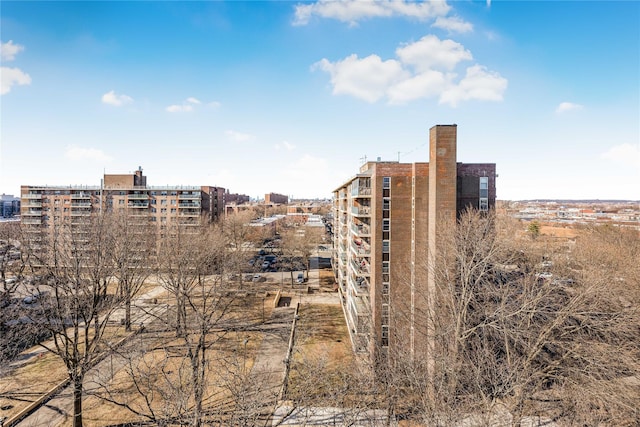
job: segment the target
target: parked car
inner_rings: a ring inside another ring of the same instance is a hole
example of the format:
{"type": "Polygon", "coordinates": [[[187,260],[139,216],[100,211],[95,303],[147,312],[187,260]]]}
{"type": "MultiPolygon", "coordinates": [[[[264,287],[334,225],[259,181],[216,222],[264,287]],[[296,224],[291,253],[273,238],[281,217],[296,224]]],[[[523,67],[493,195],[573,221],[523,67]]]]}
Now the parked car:
{"type": "Polygon", "coordinates": [[[297,283],[304,283],[304,275],[303,273],[299,273],[296,280],[297,283]]]}
{"type": "Polygon", "coordinates": [[[261,268],[264,270],[269,268],[271,265],[272,264],[268,261],[264,261],[262,264],[261,268]]]}

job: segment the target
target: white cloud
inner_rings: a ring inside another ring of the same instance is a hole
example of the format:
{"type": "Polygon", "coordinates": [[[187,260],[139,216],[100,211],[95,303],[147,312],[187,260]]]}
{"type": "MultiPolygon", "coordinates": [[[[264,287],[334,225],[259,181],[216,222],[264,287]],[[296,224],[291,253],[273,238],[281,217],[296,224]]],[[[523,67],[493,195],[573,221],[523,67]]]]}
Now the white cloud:
{"type": "MultiPolygon", "coordinates": [[[[190,112],[194,111],[194,106],[202,104],[200,100],[194,97],[189,97],[181,104],[174,104],[169,106],[165,108],[166,111],[172,113],[179,113],[190,112]]],[[[217,102],[213,102],[208,105],[215,107],[219,107],[221,105],[217,102]]]]}
{"type": "Polygon", "coordinates": [[[448,85],[449,77],[441,72],[433,70],[429,70],[411,78],[404,80],[389,88],[388,93],[389,101],[394,104],[399,104],[421,98],[427,98],[439,95],[444,87],[448,85]]]}
{"type": "Polygon", "coordinates": [[[12,40],[8,40],[10,41],[6,43],[0,43],[0,58],[4,61],[14,61],[16,54],[24,50],[24,46],[18,44],[14,44],[12,40]]]}
{"type": "Polygon", "coordinates": [[[442,40],[433,35],[428,35],[416,42],[409,44],[397,49],[396,52],[403,64],[414,66],[417,70],[421,72],[435,68],[438,69],[443,68],[449,70],[453,69],[459,62],[473,59],[472,53],[465,49],[464,46],[450,39],[442,40]]]}
{"type": "Polygon", "coordinates": [[[466,76],[456,85],[449,87],[441,94],[439,102],[456,107],[460,101],[472,100],[495,101],[501,101],[508,84],[507,80],[501,76],[496,72],[488,71],[485,66],[475,65],[466,69],[466,76]]]}
{"type": "Polygon", "coordinates": [[[93,148],[84,148],[76,146],[68,146],[65,153],[65,157],[71,160],[90,160],[98,162],[108,162],[112,160],[112,157],[108,156],[101,150],[93,148]]]}
{"type": "Polygon", "coordinates": [[[295,6],[295,14],[294,25],[306,25],[313,16],[334,19],[356,25],[359,20],[368,18],[404,16],[423,20],[446,15],[450,9],[446,2],[441,0],[429,0],[420,2],[401,0],[377,0],[373,1],[353,0],[321,0],[315,3],[307,4],[299,4],[295,6]]]}
{"type": "Polygon", "coordinates": [[[295,145],[290,143],[287,141],[282,141],[282,143],[278,144],[275,145],[276,150],[284,149],[288,151],[291,151],[295,149],[296,147],[295,145]]]}
{"type": "Polygon", "coordinates": [[[382,98],[390,85],[407,78],[407,74],[402,68],[401,64],[395,60],[382,61],[378,55],[371,55],[360,60],[357,55],[353,54],[343,60],[333,63],[324,58],[313,66],[327,72],[331,75],[331,82],[333,86],[333,94],[348,94],[372,103],[382,98]]]}
{"type": "Polygon", "coordinates": [[[473,25],[470,23],[465,21],[461,18],[456,16],[452,17],[445,17],[439,16],[432,25],[433,27],[440,28],[446,30],[451,33],[455,32],[460,33],[467,33],[473,31],[473,25]]]}
{"type": "Polygon", "coordinates": [[[430,34],[415,42],[396,48],[397,59],[382,60],[378,55],[371,55],[361,59],[353,54],[342,60],[331,62],[325,58],[313,65],[311,69],[319,69],[330,74],[334,95],[347,94],[372,103],[384,98],[390,103],[397,104],[423,98],[439,97],[439,102],[455,107],[462,101],[468,100],[501,101],[508,84],[507,79],[481,65],[477,64],[467,67],[463,78],[459,78],[455,70],[464,61],[473,60],[472,54],[460,44],[451,40],[442,40],[430,34]]]}
{"type": "Polygon", "coordinates": [[[225,133],[229,139],[230,139],[237,142],[247,142],[252,140],[256,138],[253,135],[239,132],[232,130],[227,130],[225,133]]]}
{"type": "Polygon", "coordinates": [[[218,108],[221,107],[222,104],[220,102],[216,101],[211,101],[213,102],[208,103],[209,106],[214,108],[218,108]]]}
{"type": "Polygon", "coordinates": [[[0,82],[0,94],[3,95],[9,93],[14,85],[29,85],[31,82],[31,77],[18,68],[0,67],[0,73],[1,77],[0,82]]]}
{"type": "Polygon", "coordinates": [[[184,104],[180,105],[171,105],[167,107],[166,106],[166,111],[172,113],[189,112],[193,111],[193,106],[188,104],[184,104]]]}
{"type": "Polygon", "coordinates": [[[601,155],[602,158],[613,162],[630,166],[640,169],[640,146],[628,143],[624,143],[613,147],[601,155]]]}
{"type": "Polygon", "coordinates": [[[101,99],[103,103],[109,105],[119,107],[133,102],[132,98],[124,94],[118,95],[112,90],[104,94],[101,99]]]}
{"type": "Polygon", "coordinates": [[[569,102],[561,102],[556,108],[555,113],[560,114],[570,111],[576,110],[580,110],[584,107],[582,105],[569,102]]]}

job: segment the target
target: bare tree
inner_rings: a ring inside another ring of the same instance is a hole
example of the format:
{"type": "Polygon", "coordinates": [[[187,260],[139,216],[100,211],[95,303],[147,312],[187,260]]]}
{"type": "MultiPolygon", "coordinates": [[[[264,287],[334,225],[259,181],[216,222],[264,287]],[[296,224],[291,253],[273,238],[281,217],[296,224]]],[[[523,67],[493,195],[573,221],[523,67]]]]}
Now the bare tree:
{"type": "Polygon", "coordinates": [[[73,226],[69,223],[55,223],[47,233],[46,246],[38,248],[37,268],[44,272],[44,282],[39,284],[39,308],[31,320],[34,327],[43,328],[50,334],[50,340],[44,341],[40,345],[57,356],[64,362],[73,390],[74,413],[73,418],[73,427],[82,427],[82,412],[83,382],[87,371],[99,361],[106,350],[104,336],[110,315],[117,306],[119,302],[105,291],[101,284],[107,284],[106,277],[91,276],[98,270],[106,274],[107,270],[96,264],[108,262],[109,245],[104,243],[105,235],[108,231],[104,222],[97,220],[73,226]]]}
{"type": "Polygon", "coordinates": [[[247,253],[245,249],[248,243],[255,243],[255,234],[251,227],[248,226],[252,218],[251,212],[246,211],[237,214],[225,217],[222,221],[220,227],[227,249],[227,253],[224,258],[225,260],[225,270],[228,274],[237,275],[241,288],[243,284],[243,274],[247,261],[247,253]]]}
{"type": "Polygon", "coordinates": [[[29,254],[21,244],[21,231],[18,223],[11,222],[7,223],[0,223],[0,361],[6,358],[11,358],[20,351],[30,340],[20,329],[19,326],[9,324],[19,316],[20,309],[16,301],[19,287],[25,287],[29,280],[25,275],[29,254]]]}
{"type": "Polygon", "coordinates": [[[125,305],[125,316],[124,323],[126,332],[131,330],[131,311],[132,301],[142,288],[146,280],[153,271],[153,266],[157,232],[157,228],[150,223],[148,215],[133,214],[123,210],[112,213],[110,218],[114,244],[111,252],[114,275],[118,281],[118,292],[125,305]]]}
{"type": "MultiPolygon", "coordinates": [[[[616,282],[612,280],[618,269],[635,269],[630,260],[638,257],[637,234],[628,239],[621,238],[618,230],[607,230],[613,234],[604,237],[601,230],[593,231],[591,238],[579,239],[575,247],[540,236],[532,241],[524,227],[517,228],[508,220],[471,211],[462,215],[455,227],[445,231],[434,266],[437,287],[434,317],[428,312],[418,314],[434,324],[435,344],[422,354],[394,353],[382,367],[387,401],[394,402],[395,409],[434,425],[446,425],[458,422],[491,423],[503,415],[517,425],[524,416],[538,416],[580,424],[606,423],[623,425],[638,417],[639,400],[637,390],[639,342],[638,291],[637,279],[625,277],[616,282]],[[428,358],[433,358],[434,371],[430,375],[428,358]],[[617,283],[616,296],[611,296],[612,282],[617,283]],[[609,259],[612,250],[618,260],[609,259]]],[[[398,319],[407,313],[395,313],[398,319]]]]}

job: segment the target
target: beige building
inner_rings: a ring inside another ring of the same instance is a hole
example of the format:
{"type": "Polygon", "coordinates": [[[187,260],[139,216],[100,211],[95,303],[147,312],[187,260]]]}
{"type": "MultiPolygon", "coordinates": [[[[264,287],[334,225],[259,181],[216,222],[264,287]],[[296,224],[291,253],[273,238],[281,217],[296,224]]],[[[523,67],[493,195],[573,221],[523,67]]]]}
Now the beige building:
{"type": "Polygon", "coordinates": [[[433,278],[429,276],[428,262],[436,255],[438,230],[442,223],[454,223],[457,213],[469,206],[486,211],[495,205],[495,164],[464,164],[456,162],[457,125],[438,125],[430,129],[429,163],[368,162],[362,166],[357,174],[334,191],[334,222],[333,226],[334,252],[333,265],[353,346],[357,352],[385,356],[392,349],[401,349],[412,353],[425,350],[429,327],[426,314],[435,309],[432,305],[434,288],[433,278]]]}
{"type": "Polygon", "coordinates": [[[225,188],[208,186],[171,186],[161,187],[147,186],[147,180],[140,168],[132,174],[117,175],[113,174],[105,174],[100,186],[30,186],[26,185],[21,187],[21,223],[26,226],[51,226],[62,221],[75,225],[83,223],[85,219],[96,213],[125,210],[130,214],[147,218],[153,223],[157,223],[161,228],[170,224],[197,225],[201,219],[215,221],[225,214],[225,188]]]}

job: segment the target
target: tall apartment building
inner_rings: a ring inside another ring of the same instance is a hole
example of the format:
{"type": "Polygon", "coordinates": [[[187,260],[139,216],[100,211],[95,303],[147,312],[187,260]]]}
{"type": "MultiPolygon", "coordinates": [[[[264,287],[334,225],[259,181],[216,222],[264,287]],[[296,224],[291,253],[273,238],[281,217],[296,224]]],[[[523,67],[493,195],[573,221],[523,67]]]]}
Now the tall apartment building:
{"type": "Polygon", "coordinates": [[[125,210],[131,215],[143,217],[160,225],[178,224],[188,226],[197,225],[202,218],[213,222],[225,214],[225,189],[220,187],[204,186],[165,186],[161,187],[147,186],[147,180],[140,168],[132,174],[117,175],[113,174],[105,174],[100,186],[30,186],[26,185],[21,187],[21,206],[22,224],[26,226],[50,226],[61,221],[67,221],[72,225],[79,224],[95,213],[125,210]]]}
{"type": "Polygon", "coordinates": [[[391,348],[401,348],[412,353],[425,350],[428,325],[424,314],[433,310],[434,279],[429,275],[429,264],[436,254],[439,227],[454,223],[457,214],[468,207],[487,211],[495,205],[495,164],[463,164],[456,161],[457,125],[437,125],[430,129],[429,163],[369,162],[361,166],[359,173],[334,190],[334,254],[333,265],[353,346],[357,352],[368,353],[372,356],[387,354],[391,348]]]}

